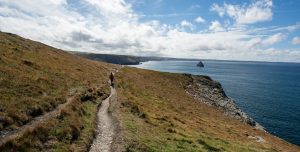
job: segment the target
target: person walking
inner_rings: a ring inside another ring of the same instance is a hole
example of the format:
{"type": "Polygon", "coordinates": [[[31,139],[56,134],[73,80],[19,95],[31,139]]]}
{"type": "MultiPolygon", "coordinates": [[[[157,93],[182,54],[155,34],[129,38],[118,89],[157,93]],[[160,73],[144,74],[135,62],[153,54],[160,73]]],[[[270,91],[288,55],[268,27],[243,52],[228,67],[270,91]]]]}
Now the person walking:
{"type": "Polygon", "coordinates": [[[111,72],[109,77],[110,81],[112,87],[114,87],[114,76],[113,72],[111,72]]]}

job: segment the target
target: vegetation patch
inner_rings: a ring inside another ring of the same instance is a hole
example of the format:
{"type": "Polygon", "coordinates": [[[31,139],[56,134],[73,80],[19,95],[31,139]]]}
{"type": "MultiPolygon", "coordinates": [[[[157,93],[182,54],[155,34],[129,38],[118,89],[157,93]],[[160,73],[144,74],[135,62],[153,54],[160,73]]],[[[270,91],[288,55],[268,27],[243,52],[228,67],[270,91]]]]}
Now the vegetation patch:
{"type": "MultiPolygon", "coordinates": [[[[45,120],[36,127],[29,130],[25,135],[11,141],[5,145],[1,147],[1,151],[43,151],[47,150],[58,151],[78,151],[86,151],[89,147],[93,139],[95,131],[96,125],[96,115],[98,106],[104,98],[108,97],[109,92],[102,92],[102,96],[97,96],[97,100],[93,102],[81,102],[80,98],[76,98],[72,101],[70,105],[62,109],[58,117],[45,120]]],[[[105,88],[100,90],[106,90],[105,88]]]]}
{"type": "Polygon", "coordinates": [[[8,132],[12,132],[27,124],[36,118],[44,115],[56,109],[62,104],[66,103],[68,98],[80,94],[73,102],[63,109],[58,117],[44,120],[38,126],[27,131],[24,136],[18,138],[1,147],[1,151],[86,151],[93,138],[96,125],[96,114],[97,108],[103,98],[107,97],[110,92],[107,83],[108,77],[115,65],[92,61],[79,57],[43,44],[25,39],[13,34],[5,33],[0,32],[0,104],[0,135],[4,135],[8,132]],[[98,89],[92,87],[96,85],[98,89]]]}
{"type": "Polygon", "coordinates": [[[205,140],[199,139],[198,138],[197,143],[203,146],[203,148],[209,151],[216,152],[220,152],[221,150],[212,146],[211,146],[204,141],[205,140]]]}
{"type": "MultiPolygon", "coordinates": [[[[127,151],[134,152],[140,152],[144,151],[155,152],[177,151],[188,152],[192,152],[205,151],[210,152],[233,151],[245,151],[245,152],[282,150],[285,151],[297,151],[298,147],[294,147],[283,141],[264,132],[257,130],[250,126],[246,125],[235,119],[224,116],[222,112],[212,107],[195,100],[194,98],[185,92],[186,86],[192,83],[189,75],[180,74],[165,73],[126,67],[121,69],[116,78],[117,81],[118,103],[117,103],[120,108],[114,111],[123,127],[124,144],[127,151]],[[243,136],[245,132],[258,135],[269,141],[265,143],[259,143],[249,140],[247,136],[243,136]]],[[[219,83],[215,82],[209,78],[205,78],[203,83],[212,84],[216,87],[220,87],[219,83]]]]}

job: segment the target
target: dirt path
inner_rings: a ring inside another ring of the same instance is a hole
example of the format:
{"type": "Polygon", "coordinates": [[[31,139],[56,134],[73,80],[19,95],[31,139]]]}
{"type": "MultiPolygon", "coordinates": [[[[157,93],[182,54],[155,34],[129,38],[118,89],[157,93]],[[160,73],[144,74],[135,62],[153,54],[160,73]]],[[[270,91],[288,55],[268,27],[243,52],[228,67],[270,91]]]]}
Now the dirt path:
{"type": "Polygon", "coordinates": [[[115,133],[115,129],[113,123],[112,117],[109,112],[108,114],[108,109],[110,104],[110,100],[116,93],[115,89],[112,86],[111,89],[111,93],[109,97],[103,101],[102,102],[101,106],[97,114],[98,121],[97,124],[97,134],[95,139],[91,147],[90,152],[110,152],[111,150],[111,145],[113,141],[113,138],[115,133]]]}
{"type": "Polygon", "coordinates": [[[74,99],[75,95],[72,96],[67,98],[67,102],[58,106],[56,109],[43,115],[37,117],[30,121],[30,122],[14,131],[8,132],[5,133],[0,136],[0,147],[11,141],[20,137],[24,136],[25,133],[31,130],[32,130],[38,126],[42,123],[49,119],[60,115],[61,109],[62,109],[68,106],[74,99]]]}

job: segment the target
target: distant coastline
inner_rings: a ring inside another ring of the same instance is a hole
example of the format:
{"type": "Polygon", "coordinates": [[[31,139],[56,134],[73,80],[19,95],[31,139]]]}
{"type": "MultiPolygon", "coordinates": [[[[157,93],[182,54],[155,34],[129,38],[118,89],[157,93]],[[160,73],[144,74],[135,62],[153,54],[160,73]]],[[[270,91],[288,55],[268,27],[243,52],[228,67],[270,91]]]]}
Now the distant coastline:
{"type": "Polygon", "coordinates": [[[114,64],[125,65],[138,65],[142,63],[142,62],[153,61],[165,61],[169,60],[180,61],[199,61],[199,59],[191,59],[177,58],[163,57],[147,56],[149,57],[143,56],[138,56],[124,55],[106,54],[87,53],[83,52],[71,52],[69,53],[75,54],[88,59],[99,61],[101,61],[114,64]]]}
{"type": "Polygon", "coordinates": [[[111,54],[107,54],[93,53],[83,52],[69,51],[69,53],[77,55],[88,59],[105,62],[114,64],[125,65],[138,65],[144,63],[142,62],[155,61],[171,61],[169,60],[178,61],[208,61],[233,62],[237,62],[260,63],[286,63],[299,64],[299,62],[283,62],[265,61],[261,61],[241,60],[228,60],[214,59],[210,59],[184,58],[163,57],[151,56],[139,56],[127,55],[111,54]]]}

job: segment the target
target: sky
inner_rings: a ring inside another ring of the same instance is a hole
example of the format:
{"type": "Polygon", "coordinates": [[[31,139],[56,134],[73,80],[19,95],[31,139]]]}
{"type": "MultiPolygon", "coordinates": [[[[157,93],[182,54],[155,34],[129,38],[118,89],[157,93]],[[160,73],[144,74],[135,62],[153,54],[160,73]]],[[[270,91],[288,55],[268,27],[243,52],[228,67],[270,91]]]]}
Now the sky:
{"type": "Polygon", "coordinates": [[[9,32],[62,49],[70,51],[147,56],[154,56],[186,58],[259,61],[288,62],[300,62],[300,5],[299,0],[209,0],[92,0],[0,0],[0,31],[9,32]]]}

